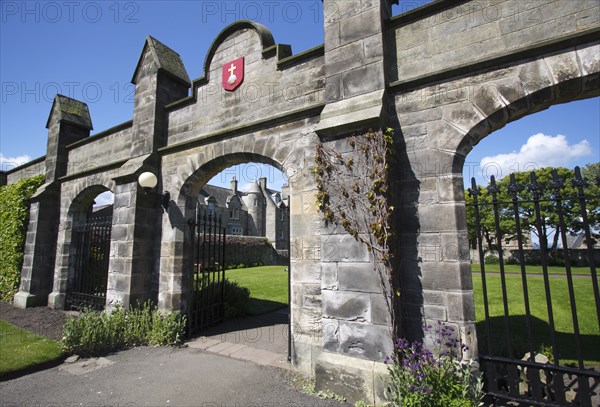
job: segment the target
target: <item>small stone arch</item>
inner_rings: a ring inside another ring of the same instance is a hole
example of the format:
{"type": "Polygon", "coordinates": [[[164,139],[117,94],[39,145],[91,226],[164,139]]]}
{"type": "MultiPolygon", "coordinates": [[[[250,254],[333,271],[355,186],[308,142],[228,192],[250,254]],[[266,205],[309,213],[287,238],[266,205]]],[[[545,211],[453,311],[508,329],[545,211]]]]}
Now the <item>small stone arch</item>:
{"type": "Polygon", "coordinates": [[[58,234],[58,242],[53,291],[49,297],[49,303],[53,308],[60,309],[64,309],[66,304],[67,293],[72,286],[75,274],[75,259],[77,255],[77,239],[75,230],[85,223],[90,213],[95,198],[100,194],[107,191],[114,192],[114,185],[112,189],[102,184],[93,184],[93,182],[80,182],[73,186],[73,198],[68,194],[63,195],[63,207],[60,218],[60,226],[58,234]],[[70,199],[70,203],[64,203],[70,199]]]}
{"type": "MultiPolygon", "coordinates": [[[[170,281],[159,289],[159,307],[167,309],[177,309],[184,313],[187,309],[187,283],[185,270],[191,270],[192,253],[191,228],[190,223],[196,219],[196,213],[197,197],[201,189],[214,175],[231,166],[248,162],[255,162],[271,165],[285,173],[285,166],[277,160],[268,156],[251,152],[241,152],[240,151],[213,157],[201,165],[185,166],[189,172],[179,187],[177,192],[171,196],[173,201],[163,222],[163,242],[161,252],[161,257],[170,263],[168,267],[161,267],[161,281],[170,281]],[[172,290],[175,285],[180,290],[172,290]]],[[[194,161],[194,155],[203,156],[202,152],[190,153],[188,164],[194,161]]]]}

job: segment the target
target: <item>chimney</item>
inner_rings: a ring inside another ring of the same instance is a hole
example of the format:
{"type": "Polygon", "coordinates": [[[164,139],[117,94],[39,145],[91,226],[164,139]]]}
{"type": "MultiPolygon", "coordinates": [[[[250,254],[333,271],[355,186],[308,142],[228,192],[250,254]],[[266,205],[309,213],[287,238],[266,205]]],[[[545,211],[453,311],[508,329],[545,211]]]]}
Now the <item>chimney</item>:
{"type": "Polygon", "coordinates": [[[266,177],[262,177],[260,178],[259,179],[259,184],[261,188],[261,189],[266,190],[267,188],[267,179],[266,177]]]}
{"type": "Polygon", "coordinates": [[[233,194],[237,194],[238,190],[237,188],[238,186],[238,181],[237,181],[235,176],[234,176],[231,181],[230,184],[231,189],[233,193],[233,194]]]}

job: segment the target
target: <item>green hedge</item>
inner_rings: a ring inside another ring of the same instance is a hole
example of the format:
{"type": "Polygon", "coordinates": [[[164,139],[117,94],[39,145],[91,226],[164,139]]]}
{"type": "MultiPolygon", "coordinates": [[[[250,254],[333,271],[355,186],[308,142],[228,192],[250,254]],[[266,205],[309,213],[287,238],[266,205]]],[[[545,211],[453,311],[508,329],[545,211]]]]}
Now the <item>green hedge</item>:
{"type": "Polygon", "coordinates": [[[44,181],[43,175],[22,180],[10,185],[0,187],[0,300],[11,302],[19,286],[21,268],[23,261],[23,252],[29,216],[29,199],[44,181]]]}

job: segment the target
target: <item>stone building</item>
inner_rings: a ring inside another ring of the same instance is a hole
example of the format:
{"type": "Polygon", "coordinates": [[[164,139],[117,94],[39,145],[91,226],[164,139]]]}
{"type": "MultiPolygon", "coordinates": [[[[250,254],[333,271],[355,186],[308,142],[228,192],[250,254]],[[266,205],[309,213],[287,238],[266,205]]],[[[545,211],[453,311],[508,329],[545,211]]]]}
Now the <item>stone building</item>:
{"type": "MultiPolygon", "coordinates": [[[[278,44],[266,26],[243,20],[225,27],[215,38],[205,57],[203,76],[191,81],[178,53],[150,36],[145,40],[132,80],[135,87],[133,119],[90,137],[91,118],[86,104],[57,94],[49,114],[46,156],[0,176],[7,184],[29,175],[44,174],[47,181],[32,198],[20,289],[15,298],[15,306],[46,305],[62,309],[72,284],[76,254],[73,231],[84,221],[83,214],[95,196],[110,189],[115,195],[105,304],[122,303],[125,307],[151,298],[164,311],[187,312],[193,251],[190,224],[194,223],[199,192],[212,177],[227,167],[246,162],[268,163],[285,173],[289,181],[291,332],[292,363],[296,369],[316,376],[316,389],[330,389],[352,400],[379,401],[384,389],[385,357],[392,353],[391,321],[370,251],[341,228],[325,224],[316,204],[316,182],[311,172],[318,142],[348,154],[348,135],[391,127],[398,142],[396,153],[400,165],[392,191],[396,201],[397,271],[402,289],[403,314],[399,316],[408,338],[428,341],[421,324],[441,320],[456,328],[460,340],[476,354],[475,314],[462,173],[465,158],[476,143],[510,122],[560,103],[600,95],[600,2],[593,0],[518,2],[511,0],[440,0],[392,17],[391,0],[324,0],[324,44],[295,55],[290,45],[278,44]],[[151,171],[158,179],[157,191],[167,198],[164,207],[138,185],[139,175],[151,171]]],[[[247,192],[246,199],[263,198],[266,187],[247,192]]]]}
{"type": "Polygon", "coordinates": [[[287,191],[287,185],[283,186],[282,191],[278,191],[268,188],[266,176],[251,183],[247,191],[238,191],[238,182],[234,177],[231,181],[231,189],[206,184],[200,191],[198,198],[198,215],[211,214],[221,219],[222,224],[228,235],[253,236],[267,237],[275,249],[285,251],[289,250],[289,197],[287,191]]]}

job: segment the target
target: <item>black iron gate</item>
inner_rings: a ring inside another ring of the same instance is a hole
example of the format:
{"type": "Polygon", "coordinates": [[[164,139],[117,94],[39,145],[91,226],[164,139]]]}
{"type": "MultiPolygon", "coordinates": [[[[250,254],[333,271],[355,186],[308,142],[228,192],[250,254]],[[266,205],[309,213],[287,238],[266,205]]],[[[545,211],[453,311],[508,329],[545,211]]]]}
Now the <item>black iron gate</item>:
{"type": "Polygon", "coordinates": [[[500,404],[510,401],[532,405],[553,406],[576,405],[592,407],[600,405],[600,298],[596,268],[598,261],[597,239],[592,235],[600,233],[597,217],[599,212],[598,196],[589,196],[588,186],[577,167],[572,180],[564,180],[555,169],[543,180],[532,171],[527,180],[517,181],[513,173],[509,179],[497,183],[493,176],[485,192],[473,182],[469,192],[473,202],[467,208],[475,224],[470,225],[471,237],[479,253],[479,272],[473,274],[478,318],[478,333],[480,364],[484,375],[487,394],[500,404]],[[576,251],[572,249],[576,240],[583,247],[576,251]],[[481,279],[481,291],[476,285],[481,279]]]}
{"type": "Polygon", "coordinates": [[[76,244],[73,283],[67,294],[66,301],[68,308],[75,309],[91,308],[101,310],[105,309],[107,287],[112,221],[112,216],[108,217],[92,217],[73,231],[72,241],[76,244]]]}
{"type": "Polygon", "coordinates": [[[225,256],[226,230],[222,227],[221,218],[218,218],[211,213],[204,212],[199,214],[196,221],[191,229],[194,246],[194,263],[192,273],[190,303],[188,310],[188,317],[189,335],[205,328],[223,321],[224,317],[225,283],[225,256]]]}

